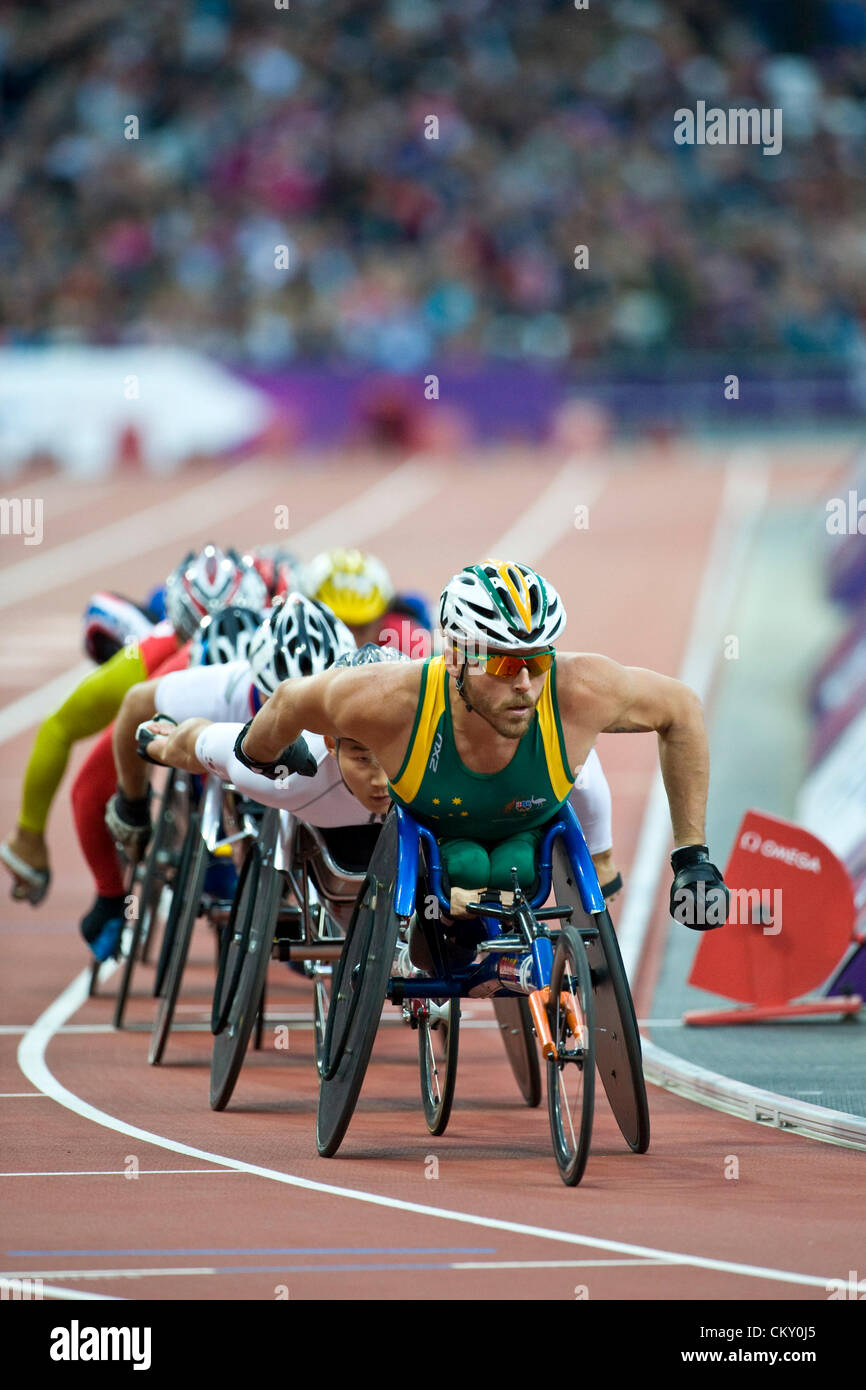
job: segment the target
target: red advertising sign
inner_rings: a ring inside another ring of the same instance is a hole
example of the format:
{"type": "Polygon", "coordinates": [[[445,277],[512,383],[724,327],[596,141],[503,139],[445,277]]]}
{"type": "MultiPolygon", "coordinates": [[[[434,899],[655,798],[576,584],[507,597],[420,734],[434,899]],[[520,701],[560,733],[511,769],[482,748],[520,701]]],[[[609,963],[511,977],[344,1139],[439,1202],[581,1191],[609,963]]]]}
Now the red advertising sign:
{"type": "Polygon", "coordinates": [[[750,809],[742,819],[724,875],[732,897],[727,925],[703,935],[689,977],[689,984],[739,1002],[757,1005],[783,1005],[818,987],[834,971],[851,942],[855,913],[853,886],[844,865],[817,837],[796,824],[750,809]]]}

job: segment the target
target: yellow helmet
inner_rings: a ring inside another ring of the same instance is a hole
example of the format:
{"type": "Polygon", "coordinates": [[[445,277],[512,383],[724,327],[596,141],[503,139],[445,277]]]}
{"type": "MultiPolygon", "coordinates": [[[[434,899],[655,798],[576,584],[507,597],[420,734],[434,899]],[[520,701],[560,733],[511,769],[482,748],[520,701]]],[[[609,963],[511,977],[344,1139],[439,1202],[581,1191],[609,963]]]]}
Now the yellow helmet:
{"type": "Polygon", "coordinates": [[[385,613],[394,593],[390,578],[383,564],[375,557],[355,549],[336,548],[320,553],[308,566],[305,576],[305,589],[309,596],[327,605],[341,621],[352,627],[357,627],[374,621],[385,613]]]}

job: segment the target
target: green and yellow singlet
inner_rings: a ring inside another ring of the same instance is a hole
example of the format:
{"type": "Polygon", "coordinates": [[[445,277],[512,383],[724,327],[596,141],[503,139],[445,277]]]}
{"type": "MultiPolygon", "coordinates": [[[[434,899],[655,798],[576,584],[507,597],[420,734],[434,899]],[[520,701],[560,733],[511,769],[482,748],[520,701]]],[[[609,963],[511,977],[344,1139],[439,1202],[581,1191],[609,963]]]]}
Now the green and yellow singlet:
{"type": "Polygon", "coordinates": [[[425,661],[417,710],[407,752],[397,777],[389,785],[393,798],[432,829],[438,837],[463,837],[487,841],[503,839],[538,826],[551,819],[568,796],[575,779],[568,763],[564,736],[556,702],[555,661],[549,671],[530,726],[520,740],[512,760],[500,771],[488,774],[468,769],[459,757],[454,738],[450,700],[450,681],[442,656],[425,661]]]}

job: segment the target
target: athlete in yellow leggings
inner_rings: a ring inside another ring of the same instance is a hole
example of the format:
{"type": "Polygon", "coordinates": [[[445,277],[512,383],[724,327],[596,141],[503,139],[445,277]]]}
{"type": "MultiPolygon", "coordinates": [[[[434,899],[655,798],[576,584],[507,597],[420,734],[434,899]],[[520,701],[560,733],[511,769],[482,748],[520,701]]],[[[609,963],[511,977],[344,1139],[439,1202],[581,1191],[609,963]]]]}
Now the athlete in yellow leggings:
{"type": "Polygon", "coordinates": [[[50,809],[64,773],[73,744],[106,728],[116,716],[127,690],[148,676],[196,631],[201,618],[230,602],[248,602],[253,607],[261,607],[267,599],[265,585],[249,561],[208,545],[198,555],[188,554],[166,582],[166,597],[169,620],[156,626],[147,638],[130,643],[99,668],[88,674],[57,710],[44,721],[37,734],[26,769],[16,830],[0,844],[0,858],[14,877],[10,896],[37,904],[46,894],[50,880],[50,864],[45,832],[50,809]]]}

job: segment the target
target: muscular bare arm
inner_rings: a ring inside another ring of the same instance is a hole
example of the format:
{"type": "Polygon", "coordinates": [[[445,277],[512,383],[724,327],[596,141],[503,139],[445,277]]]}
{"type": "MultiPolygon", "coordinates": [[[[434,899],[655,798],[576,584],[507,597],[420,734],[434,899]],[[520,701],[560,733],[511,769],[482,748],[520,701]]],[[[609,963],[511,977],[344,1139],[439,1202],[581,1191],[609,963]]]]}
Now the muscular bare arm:
{"type": "Polygon", "coordinates": [[[670,810],[675,846],[705,843],[705,817],[709,775],[709,754],[701,701],[691,689],[679,681],[644,668],[624,667],[604,656],[568,656],[557,662],[557,678],[562,716],[567,727],[574,725],[595,735],[600,732],[657,732],[659,759],[670,810]]]}
{"type": "Polygon", "coordinates": [[[156,691],[159,681],[153,680],[140,683],[130,689],[125,696],[115,723],[113,735],[113,749],[119,787],[128,798],[133,799],[142,797],[147,793],[148,779],[147,765],[137,756],[135,735],[138,724],[154,716],[156,708],[156,691]]]}
{"type": "Polygon", "coordinates": [[[283,682],[252,722],[243,744],[244,754],[260,762],[272,762],[305,731],[336,737],[351,737],[371,749],[390,777],[396,775],[408,742],[418,698],[421,662],[330,670],[315,676],[296,678],[283,682]]]}

